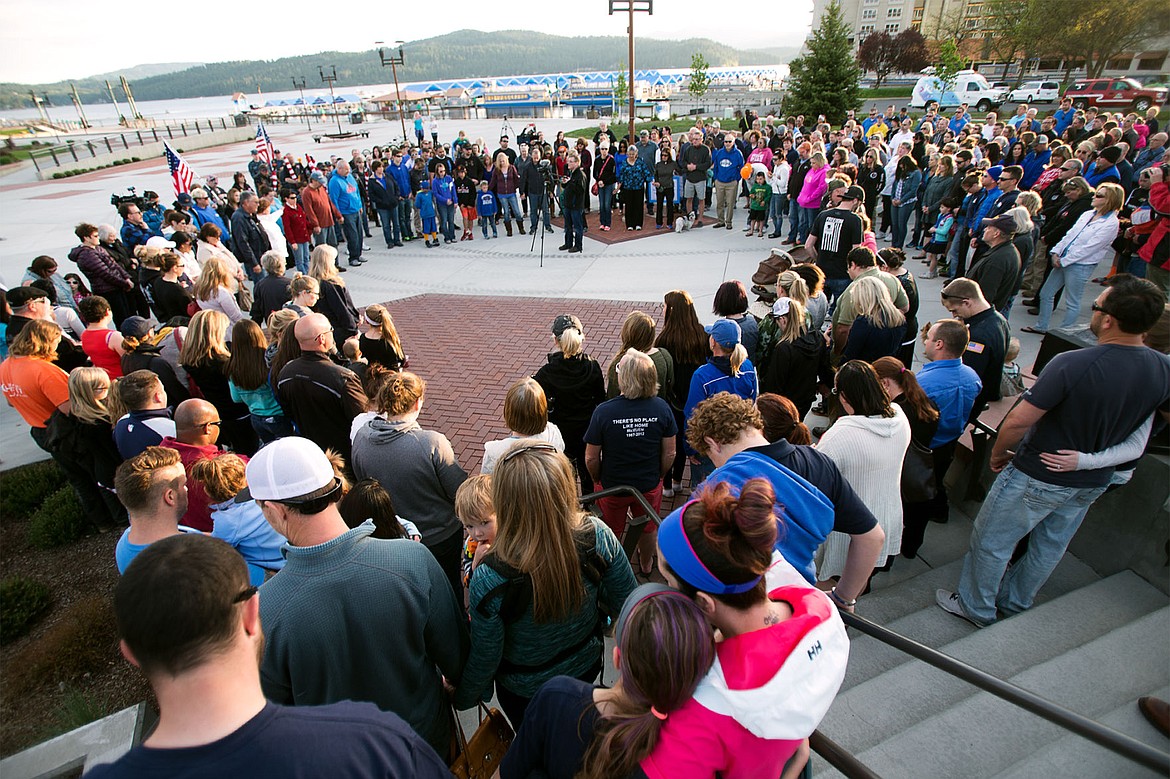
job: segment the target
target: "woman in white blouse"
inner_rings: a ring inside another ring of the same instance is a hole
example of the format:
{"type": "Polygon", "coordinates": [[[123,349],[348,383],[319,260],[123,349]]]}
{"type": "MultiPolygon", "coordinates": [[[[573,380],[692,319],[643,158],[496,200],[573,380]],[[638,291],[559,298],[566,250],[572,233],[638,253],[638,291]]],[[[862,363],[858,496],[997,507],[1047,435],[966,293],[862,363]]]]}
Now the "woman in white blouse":
{"type": "MultiPolygon", "coordinates": [[[[212,257],[205,262],[198,280],[193,290],[196,303],[201,310],[215,310],[223,312],[233,324],[244,317],[231,287],[232,280],[224,263],[218,257],[212,257]]],[[[228,335],[230,336],[231,330],[229,326],[228,335]]]]}
{"type": "Polygon", "coordinates": [[[565,446],[559,427],[548,421],[548,404],[544,390],[534,379],[527,377],[517,381],[509,388],[505,397],[503,413],[505,423],[509,429],[509,434],[506,438],[486,442],[481,473],[491,474],[499,457],[509,450],[520,439],[531,439],[550,444],[563,453],[565,446]]]}
{"type": "Polygon", "coordinates": [[[1092,208],[1081,215],[1077,221],[1051,251],[1053,270],[1040,291],[1038,320],[1032,331],[1047,332],[1054,309],[1056,292],[1064,286],[1065,317],[1060,327],[1066,328],[1076,324],[1085,287],[1101,261],[1112,256],[1112,244],[1120,230],[1118,212],[1125,199],[1124,191],[1119,184],[1107,183],[1098,186],[1093,195],[1092,208]]]}
{"type": "MultiPolygon", "coordinates": [[[[911,438],[910,425],[903,411],[891,401],[872,366],[860,359],[844,363],[836,375],[834,390],[845,412],[822,436],[816,448],[832,459],[861,500],[873,512],[885,534],[885,541],[874,566],[880,568],[887,565],[891,557],[897,555],[901,547],[903,523],[900,483],[903,460],[911,438]]],[[[819,563],[818,580],[827,580],[843,572],[851,537],[833,531],[823,546],[823,555],[819,563]]]]}

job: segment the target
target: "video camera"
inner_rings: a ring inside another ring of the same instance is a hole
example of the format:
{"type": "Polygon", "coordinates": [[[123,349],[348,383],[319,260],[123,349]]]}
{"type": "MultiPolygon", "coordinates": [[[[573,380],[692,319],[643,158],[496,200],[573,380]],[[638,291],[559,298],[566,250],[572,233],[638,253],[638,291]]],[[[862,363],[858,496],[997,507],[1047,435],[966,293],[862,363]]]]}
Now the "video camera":
{"type": "Polygon", "coordinates": [[[559,182],[556,172],[551,160],[547,159],[541,159],[537,165],[537,170],[541,175],[546,189],[555,189],[559,182]]]}
{"type": "Polygon", "coordinates": [[[145,202],[142,196],[138,195],[134,186],[126,188],[129,194],[121,194],[115,193],[111,195],[110,203],[118,210],[124,204],[134,204],[142,211],[145,206],[145,202]]]}

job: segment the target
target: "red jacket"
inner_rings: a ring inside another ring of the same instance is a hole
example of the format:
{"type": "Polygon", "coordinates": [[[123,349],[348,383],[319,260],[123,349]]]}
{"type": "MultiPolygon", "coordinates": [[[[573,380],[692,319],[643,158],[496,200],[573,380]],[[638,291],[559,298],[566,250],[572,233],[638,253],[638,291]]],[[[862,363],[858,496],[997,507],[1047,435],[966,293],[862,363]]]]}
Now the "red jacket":
{"type": "MultiPolygon", "coordinates": [[[[210,500],[201,482],[190,477],[191,468],[199,460],[216,456],[224,451],[214,445],[199,446],[187,444],[169,436],[164,438],[159,445],[179,452],[182,464],[187,472],[188,510],[180,520],[181,524],[209,534],[214,527],[210,512],[210,500]]],[[[241,454],[240,459],[247,463],[249,458],[241,454]]]]}
{"type": "MultiPolygon", "coordinates": [[[[1170,241],[1170,184],[1165,181],[1156,183],[1150,190],[1149,203],[1153,210],[1158,213],[1154,220],[1140,227],[1145,229],[1135,228],[1135,232],[1143,233],[1148,231],[1151,235],[1138,252],[1139,257],[1148,263],[1153,263],[1155,250],[1161,242],[1170,241]]],[[[1159,267],[1164,270],[1170,270],[1170,257],[1160,263],[1159,267]]]]}
{"type": "Polygon", "coordinates": [[[318,226],[313,214],[305,209],[299,208],[292,208],[285,204],[281,220],[283,224],[284,233],[289,242],[295,244],[310,242],[312,229],[318,226]]]}

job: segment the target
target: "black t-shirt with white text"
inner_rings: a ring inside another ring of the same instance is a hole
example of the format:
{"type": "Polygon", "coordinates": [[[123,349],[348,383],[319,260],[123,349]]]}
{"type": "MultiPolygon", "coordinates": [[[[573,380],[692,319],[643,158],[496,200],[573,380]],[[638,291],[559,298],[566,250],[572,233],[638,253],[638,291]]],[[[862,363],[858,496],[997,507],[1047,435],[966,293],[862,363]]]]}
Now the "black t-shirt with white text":
{"type": "Polygon", "coordinates": [[[661,478],[661,446],[663,438],[673,438],[678,432],[673,413],[665,400],[655,397],[634,400],[620,396],[601,404],[596,408],[584,437],[586,443],[602,447],[601,484],[609,486],[627,484],[643,492],[647,492],[655,488],[661,478]]]}
{"type": "Polygon", "coordinates": [[[847,210],[839,208],[833,208],[820,211],[810,231],[817,239],[815,248],[817,255],[816,263],[829,279],[848,279],[846,257],[850,250],[863,242],[863,225],[859,216],[847,210]]]}

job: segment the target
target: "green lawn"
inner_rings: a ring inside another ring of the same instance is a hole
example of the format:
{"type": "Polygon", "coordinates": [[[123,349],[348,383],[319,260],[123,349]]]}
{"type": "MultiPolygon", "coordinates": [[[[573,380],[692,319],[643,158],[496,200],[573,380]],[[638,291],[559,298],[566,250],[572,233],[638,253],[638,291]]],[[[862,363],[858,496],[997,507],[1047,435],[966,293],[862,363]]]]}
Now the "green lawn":
{"type": "Polygon", "coordinates": [[[10,149],[0,148],[0,165],[5,165],[20,161],[29,159],[31,154],[31,149],[21,148],[10,149]]]}
{"type": "Polygon", "coordinates": [[[861,99],[908,98],[912,97],[912,92],[911,88],[904,86],[885,87],[864,89],[859,90],[861,99]]]}

